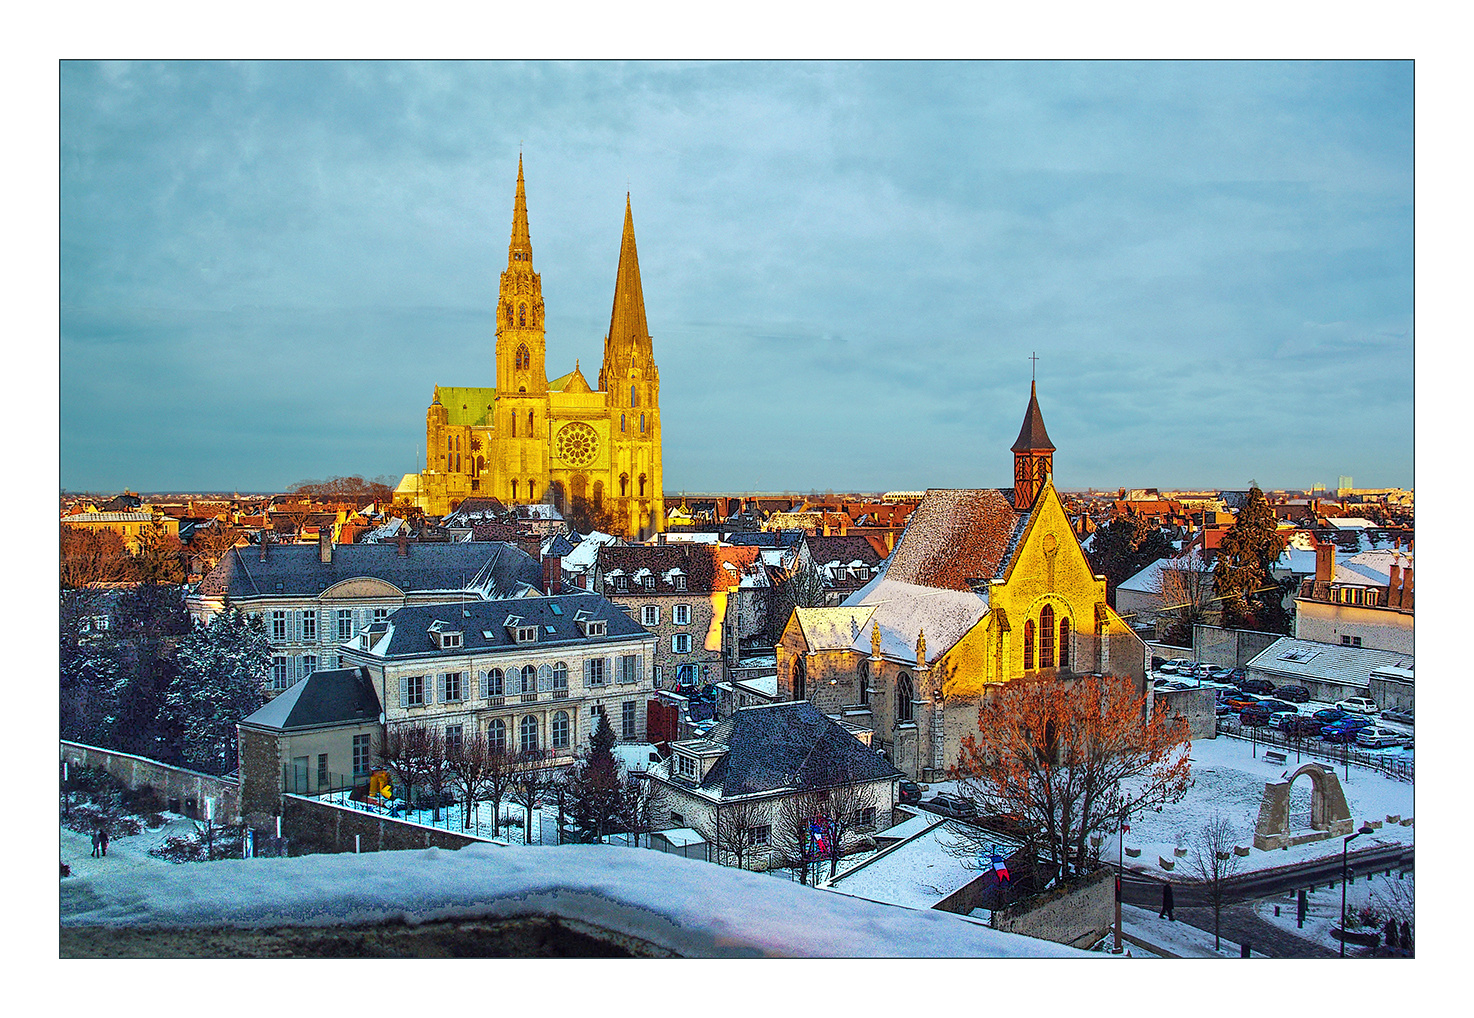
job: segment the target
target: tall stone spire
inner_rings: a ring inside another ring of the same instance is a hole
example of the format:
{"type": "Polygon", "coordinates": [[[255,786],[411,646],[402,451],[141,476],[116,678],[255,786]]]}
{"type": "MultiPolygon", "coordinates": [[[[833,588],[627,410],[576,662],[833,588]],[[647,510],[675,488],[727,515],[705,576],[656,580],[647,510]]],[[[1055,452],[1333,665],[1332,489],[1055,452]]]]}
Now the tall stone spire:
{"type": "Polygon", "coordinates": [[[599,379],[599,389],[618,394],[621,405],[629,404],[629,384],[653,381],[655,375],[651,339],[649,335],[639,269],[630,198],[628,194],[611,317],[599,379]]]}
{"type": "Polygon", "coordinates": [[[1038,403],[1035,383],[1031,381],[1031,394],[1019,435],[1011,450],[1014,454],[1015,508],[1026,510],[1031,507],[1052,471],[1052,455],[1055,449],[1047,434],[1038,403]]]}
{"type": "Polygon", "coordinates": [[[522,159],[519,153],[519,164],[514,205],[514,215],[509,246],[509,269],[516,263],[526,263],[526,268],[530,271],[532,258],[528,220],[522,159]]]}

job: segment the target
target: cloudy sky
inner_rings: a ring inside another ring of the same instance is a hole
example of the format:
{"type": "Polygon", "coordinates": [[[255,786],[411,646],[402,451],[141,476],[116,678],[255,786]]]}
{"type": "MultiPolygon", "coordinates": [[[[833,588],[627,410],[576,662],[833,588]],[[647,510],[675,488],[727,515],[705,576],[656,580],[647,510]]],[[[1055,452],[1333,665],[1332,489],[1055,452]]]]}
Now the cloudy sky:
{"type": "Polygon", "coordinates": [[[417,470],[433,385],[494,385],[493,298],[506,255],[518,150],[525,154],[532,243],[548,310],[548,373],[596,372],[608,323],[626,189],[631,192],[647,309],[661,376],[666,490],[870,490],[1007,485],[1034,353],[1060,487],[1304,487],[1351,474],[1359,487],[1412,485],[1413,75],[1411,63],[433,63],[63,64],[61,68],[61,485],[68,490],[266,490],[336,474],[391,475],[417,470]]]}

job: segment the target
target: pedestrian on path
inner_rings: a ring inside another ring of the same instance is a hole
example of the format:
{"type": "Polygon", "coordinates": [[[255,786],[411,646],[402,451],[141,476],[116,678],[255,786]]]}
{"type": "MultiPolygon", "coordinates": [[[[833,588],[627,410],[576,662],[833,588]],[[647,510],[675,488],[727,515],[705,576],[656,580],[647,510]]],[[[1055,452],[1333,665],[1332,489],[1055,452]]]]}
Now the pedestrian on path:
{"type": "Polygon", "coordinates": [[[104,827],[99,831],[101,852],[103,857],[106,857],[109,838],[106,828],[104,827]]]}
{"type": "Polygon", "coordinates": [[[91,836],[92,846],[91,856],[95,858],[99,857],[100,837],[100,830],[95,829],[91,836]]]}
{"type": "Polygon", "coordinates": [[[1174,921],[1173,910],[1173,891],[1170,883],[1163,882],[1162,908],[1158,918],[1165,918],[1170,921],[1174,921]]]}

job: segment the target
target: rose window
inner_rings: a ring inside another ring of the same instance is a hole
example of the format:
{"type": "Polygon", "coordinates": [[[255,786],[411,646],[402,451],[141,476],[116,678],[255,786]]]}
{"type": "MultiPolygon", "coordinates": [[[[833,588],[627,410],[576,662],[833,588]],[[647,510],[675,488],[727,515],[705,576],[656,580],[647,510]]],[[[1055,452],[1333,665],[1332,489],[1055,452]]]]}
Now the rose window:
{"type": "Polygon", "coordinates": [[[556,439],[556,453],[560,459],[574,466],[585,466],[593,462],[598,452],[598,436],[593,428],[583,422],[574,422],[564,426],[558,433],[556,439]]]}

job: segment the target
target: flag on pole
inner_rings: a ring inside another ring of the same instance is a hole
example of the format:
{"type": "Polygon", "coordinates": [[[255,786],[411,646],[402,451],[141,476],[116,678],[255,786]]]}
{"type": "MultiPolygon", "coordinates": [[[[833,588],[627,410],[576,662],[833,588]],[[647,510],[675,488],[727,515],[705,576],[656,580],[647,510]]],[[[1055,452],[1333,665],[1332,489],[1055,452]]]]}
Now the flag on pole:
{"type": "Polygon", "coordinates": [[[992,863],[995,874],[1000,884],[1007,884],[1010,879],[1005,859],[995,853],[992,857],[992,863]]]}

